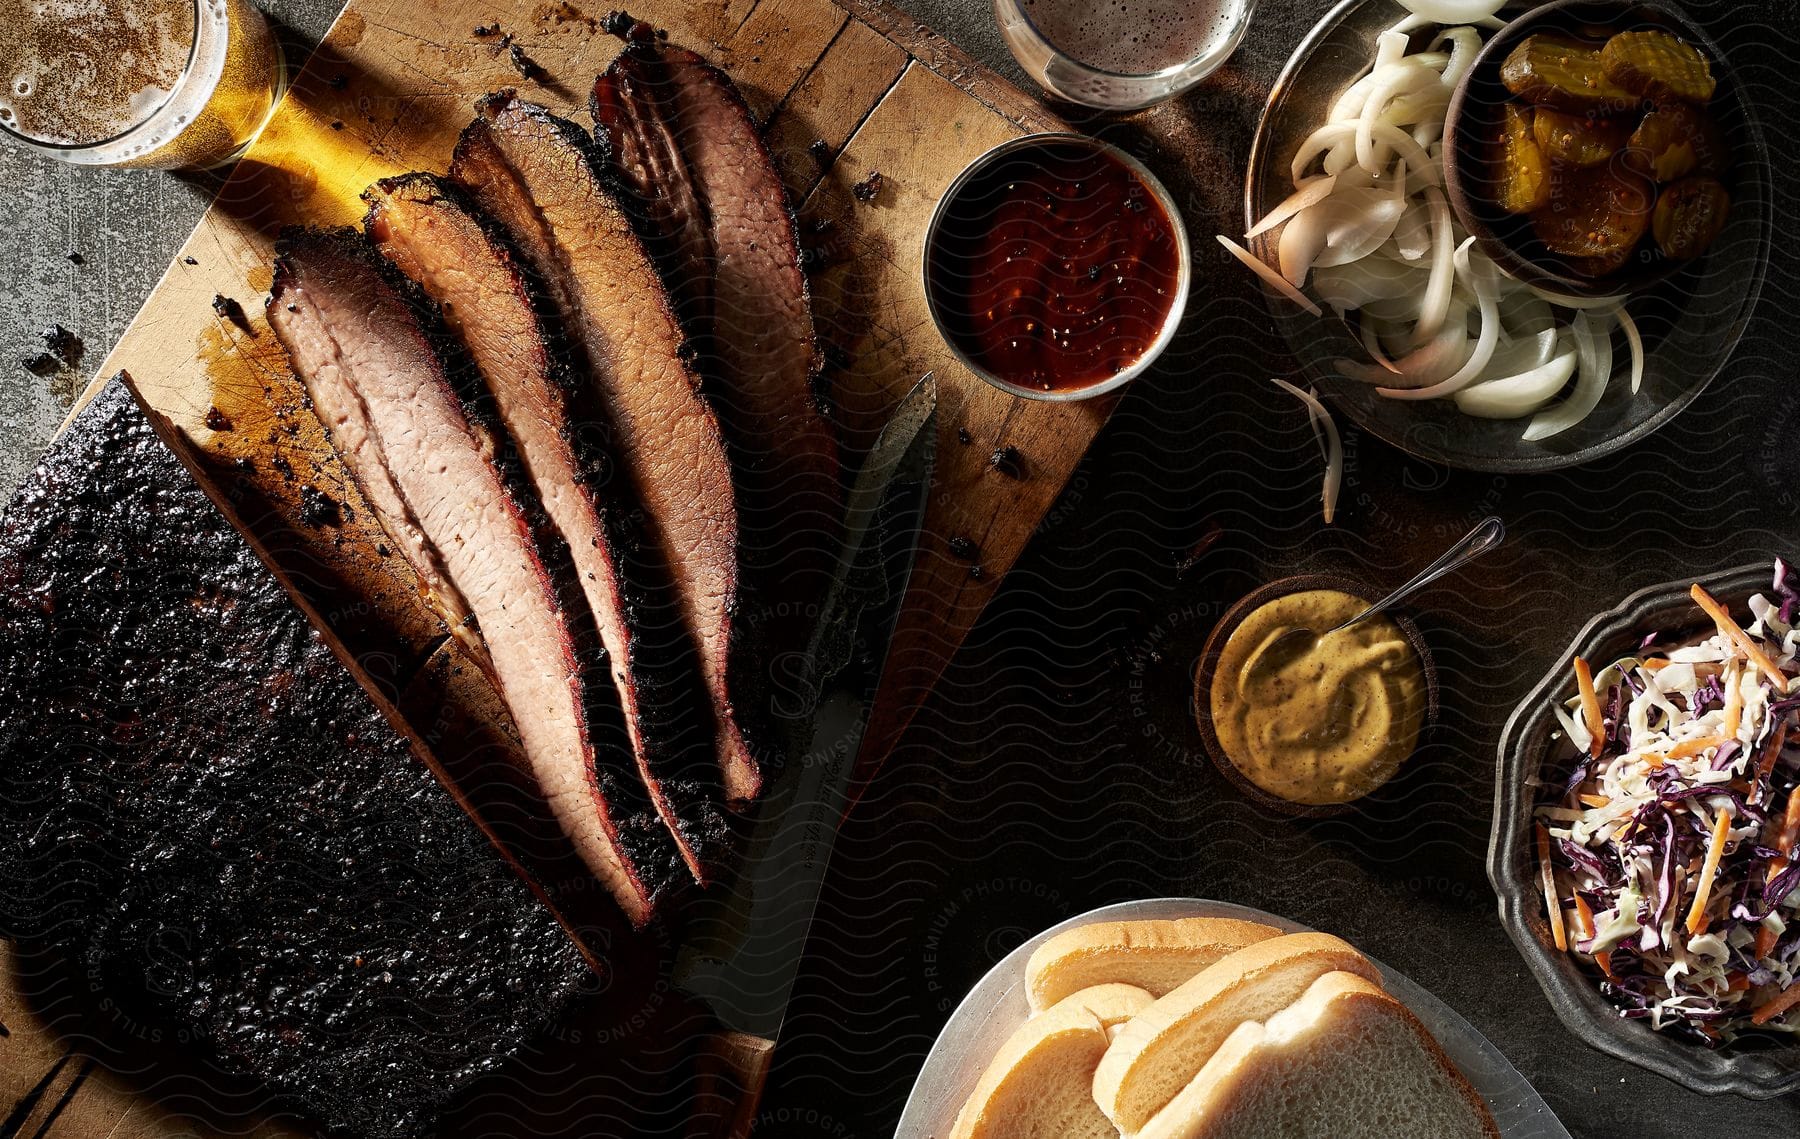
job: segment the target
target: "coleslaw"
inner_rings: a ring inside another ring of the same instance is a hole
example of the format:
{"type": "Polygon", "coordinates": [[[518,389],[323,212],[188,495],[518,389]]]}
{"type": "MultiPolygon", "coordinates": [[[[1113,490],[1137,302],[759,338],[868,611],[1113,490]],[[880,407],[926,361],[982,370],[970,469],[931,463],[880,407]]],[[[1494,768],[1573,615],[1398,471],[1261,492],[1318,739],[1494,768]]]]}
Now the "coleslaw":
{"type": "Polygon", "coordinates": [[[1598,972],[1602,991],[1625,1017],[1711,1045],[1726,1044],[1747,1030],[1800,1033],[1800,788],[1800,628],[1800,576],[1778,559],[1770,594],[1751,596],[1745,626],[1696,584],[1693,599],[1716,623],[1713,634],[1692,643],[1664,648],[1653,634],[1630,655],[1594,672],[1576,658],[1576,695],[1555,708],[1564,738],[1576,753],[1565,783],[1537,813],[1537,838],[1547,913],[1555,943],[1598,972]]]}

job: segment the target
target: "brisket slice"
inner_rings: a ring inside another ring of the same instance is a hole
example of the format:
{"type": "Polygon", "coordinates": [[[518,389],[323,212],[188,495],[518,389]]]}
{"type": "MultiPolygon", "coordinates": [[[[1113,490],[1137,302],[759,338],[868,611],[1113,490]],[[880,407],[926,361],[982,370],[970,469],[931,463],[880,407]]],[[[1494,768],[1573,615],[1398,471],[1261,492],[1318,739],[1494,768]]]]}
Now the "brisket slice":
{"type": "Polygon", "coordinates": [[[262,562],[159,439],[123,384],[115,379],[83,410],[27,480],[0,523],[0,924],[24,948],[66,960],[110,1003],[96,1021],[157,1026],[161,1038],[193,1038],[331,1130],[392,1137],[423,1132],[451,1096],[547,1028],[590,975],[576,946],[379,710],[262,562]]]}
{"type": "Polygon", "coordinates": [[[267,316],[349,471],[368,496],[382,523],[424,579],[440,578],[479,624],[496,688],[511,710],[535,778],[552,812],[584,861],[638,925],[648,920],[659,892],[668,884],[673,849],[622,750],[598,736],[604,721],[589,705],[601,687],[587,682],[553,574],[567,561],[528,516],[530,500],[512,474],[505,442],[469,413],[442,360],[429,316],[400,291],[379,257],[355,231],[289,231],[280,243],[267,316]]]}
{"type": "Polygon", "coordinates": [[[733,801],[752,799],[761,786],[761,768],[743,721],[758,701],[738,696],[740,687],[755,689],[754,669],[740,637],[739,530],[736,492],[715,412],[703,397],[664,287],[623,210],[603,184],[587,134],[578,127],[504,91],[479,101],[477,117],[457,143],[450,176],[502,227],[542,283],[573,345],[578,348],[617,429],[620,453],[675,587],[711,705],[718,759],[727,796],[733,801]]]}
{"type": "Polygon", "coordinates": [[[678,309],[692,336],[739,475],[748,600],[758,613],[774,609],[784,617],[769,633],[785,649],[802,648],[810,622],[794,618],[816,604],[827,589],[841,521],[841,472],[836,434],[818,401],[815,333],[793,216],[783,184],[745,103],[727,76],[689,50],[659,45],[648,24],[634,23],[627,34],[629,47],[594,84],[590,106],[614,182],[620,187],[678,300],[678,309]]]}
{"type": "Polygon", "coordinates": [[[582,594],[600,637],[640,775],[691,872],[703,885],[710,880],[726,836],[719,775],[700,710],[698,674],[666,582],[655,580],[655,566],[641,556],[644,541],[633,522],[628,481],[616,470],[604,411],[590,385],[575,384],[564,353],[541,317],[536,291],[500,237],[490,232],[454,187],[433,175],[415,174],[379,182],[363,194],[370,207],[364,227],[377,249],[439,306],[447,327],[468,352],[553,527],[569,552],[582,594]]]}

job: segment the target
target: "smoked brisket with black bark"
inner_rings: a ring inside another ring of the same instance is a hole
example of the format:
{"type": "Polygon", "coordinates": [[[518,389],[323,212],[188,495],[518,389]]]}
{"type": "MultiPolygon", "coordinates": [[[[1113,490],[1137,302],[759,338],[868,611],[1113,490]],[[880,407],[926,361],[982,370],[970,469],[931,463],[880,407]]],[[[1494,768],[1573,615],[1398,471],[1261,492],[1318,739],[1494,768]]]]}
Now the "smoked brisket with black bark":
{"type": "MultiPolygon", "coordinates": [[[[781,179],[744,100],[726,75],[691,51],[659,43],[649,26],[639,21],[626,32],[628,47],[596,82],[589,102],[601,150],[678,302],[677,309],[693,338],[736,465],[752,590],[775,589],[777,601],[817,602],[827,587],[841,519],[841,473],[837,436],[816,395],[818,349],[794,219],[781,179]]],[[[808,623],[789,614],[783,626],[804,631],[808,623]]]]}
{"type": "Polygon", "coordinates": [[[22,487],[0,525],[0,921],[23,946],[69,959],[121,1016],[196,1038],[333,1131],[397,1137],[426,1131],[446,1100],[545,1029],[592,974],[565,932],[398,734],[271,574],[163,443],[117,379],[77,417],[22,487]]]}
{"type": "Polygon", "coordinates": [[[581,631],[570,624],[578,600],[566,610],[557,579],[568,580],[568,556],[538,517],[505,438],[464,402],[468,372],[431,313],[401,290],[402,281],[355,231],[289,231],[279,245],[267,316],[345,465],[410,563],[440,600],[454,628],[470,615],[477,621],[495,685],[512,713],[524,750],[547,804],[584,861],[637,925],[646,922],[678,867],[672,841],[648,801],[622,739],[610,738],[617,712],[599,699],[611,689],[583,661],[581,631]]]}
{"type": "Polygon", "coordinates": [[[671,578],[696,651],[714,719],[717,756],[728,799],[752,799],[761,786],[761,765],[745,722],[760,700],[739,695],[740,688],[754,694],[761,671],[741,640],[738,500],[716,414],[701,393],[683,334],[662,283],[625,213],[604,184],[589,138],[582,129],[504,91],[479,101],[477,117],[458,141],[450,176],[502,230],[540,280],[567,335],[594,379],[617,431],[620,454],[671,578]]]}
{"type": "Polygon", "coordinates": [[[415,174],[379,182],[363,194],[370,207],[364,228],[379,251],[440,307],[446,325],[469,354],[555,531],[567,547],[583,596],[602,642],[640,775],[696,880],[709,882],[726,836],[720,782],[695,661],[666,580],[658,580],[656,559],[645,558],[628,479],[616,466],[610,427],[593,385],[580,379],[541,314],[538,293],[501,238],[492,233],[455,188],[432,174],[415,174]]]}

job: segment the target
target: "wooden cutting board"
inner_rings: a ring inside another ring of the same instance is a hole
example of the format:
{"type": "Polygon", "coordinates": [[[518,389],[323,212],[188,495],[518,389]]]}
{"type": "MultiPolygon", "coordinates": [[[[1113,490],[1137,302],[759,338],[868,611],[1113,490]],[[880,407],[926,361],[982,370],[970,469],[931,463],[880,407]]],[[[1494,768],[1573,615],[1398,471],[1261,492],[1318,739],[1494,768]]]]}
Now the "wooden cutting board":
{"type": "MultiPolygon", "coordinates": [[[[860,764],[872,774],[962,641],[1111,410],[1112,400],[1062,406],[1017,400],[985,386],[955,362],[930,325],[918,273],[924,225],[947,183],[978,153],[1023,131],[1063,129],[1052,114],[880,0],[648,0],[630,9],[729,72],[763,123],[813,252],[815,307],[830,361],[828,377],[849,441],[865,446],[898,400],[926,370],[939,376],[938,461],[919,557],[860,764]],[[975,543],[975,563],[949,553],[953,537],[975,543]],[[989,462],[1005,446],[1019,453],[1011,474],[989,462]],[[852,188],[879,182],[872,200],[861,201],[852,188]]],[[[445,632],[334,458],[261,314],[275,235],[284,224],[350,225],[361,218],[360,191],[376,178],[414,169],[443,170],[476,96],[505,85],[585,124],[587,88],[620,48],[597,24],[606,13],[552,0],[352,0],[97,375],[128,371],[145,402],[191,438],[206,475],[386,694],[397,697],[445,632]],[[530,62],[522,75],[511,46],[530,62]]],[[[175,1134],[193,1127],[74,1053],[41,1025],[0,952],[0,1103],[9,1104],[6,1134],[175,1134]]],[[[460,682],[483,686],[473,669],[460,669],[460,682]]]]}
{"type": "MultiPolygon", "coordinates": [[[[947,183],[979,152],[1023,131],[1065,129],[1049,112],[880,0],[648,0],[630,9],[728,71],[762,121],[816,257],[814,304],[832,365],[827,376],[851,442],[865,442],[920,373],[937,370],[940,394],[938,466],[920,555],[861,762],[872,773],[966,635],[1111,410],[1114,400],[1057,405],[1018,400],[985,386],[952,358],[929,322],[918,272],[924,226],[947,183]],[[995,470],[989,456],[1008,445],[1021,454],[1020,478],[995,470]],[[975,543],[975,563],[948,553],[955,536],[975,543]],[[880,190],[865,204],[852,189],[878,172],[880,190]]],[[[322,608],[378,678],[405,670],[442,629],[418,597],[410,573],[391,555],[327,447],[261,316],[274,235],[285,223],[348,224],[361,218],[360,191],[376,178],[412,169],[442,170],[477,95],[506,85],[584,123],[588,87],[620,47],[596,25],[606,12],[552,0],[352,0],[99,372],[100,378],[127,369],[147,401],[218,460],[221,485],[270,507],[267,542],[302,581],[317,583],[322,608]],[[502,44],[516,44],[534,67],[523,76],[502,44]]]]}

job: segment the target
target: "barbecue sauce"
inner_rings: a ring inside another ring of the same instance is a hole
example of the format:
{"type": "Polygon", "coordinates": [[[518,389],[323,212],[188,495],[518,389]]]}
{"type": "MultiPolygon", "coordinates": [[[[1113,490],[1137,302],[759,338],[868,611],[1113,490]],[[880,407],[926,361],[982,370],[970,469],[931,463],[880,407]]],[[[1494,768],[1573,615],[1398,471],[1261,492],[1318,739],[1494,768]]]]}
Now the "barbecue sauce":
{"type": "Polygon", "coordinates": [[[950,341],[977,366],[1014,385],[1045,391],[1074,390],[1107,380],[1137,362],[1158,338],[1178,291],[1179,260],[1174,224],[1156,197],[1132,169],[1102,149],[1080,141],[1054,141],[1008,153],[973,175],[948,204],[927,253],[926,287],[950,341]]]}

